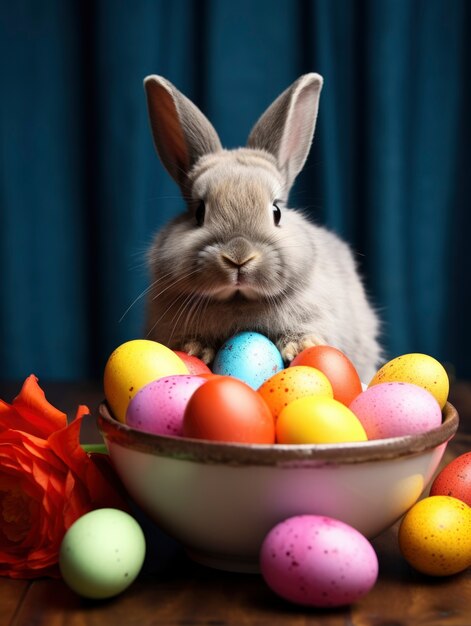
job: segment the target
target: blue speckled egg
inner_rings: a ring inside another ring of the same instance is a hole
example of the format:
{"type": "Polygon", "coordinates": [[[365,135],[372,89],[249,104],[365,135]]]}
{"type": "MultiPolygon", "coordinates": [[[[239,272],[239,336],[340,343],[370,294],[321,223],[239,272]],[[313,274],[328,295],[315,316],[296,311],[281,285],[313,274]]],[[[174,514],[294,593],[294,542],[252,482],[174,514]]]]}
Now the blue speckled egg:
{"type": "Polygon", "coordinates": [[[230,376],[240,379],[254,389],[258,389],[266,380],[284,367],[283,359],[278,349],[273,342],[259,332],[244,331],[236,334],[226,341],[216,355],[212,369],[215,374],[230,376]]]}

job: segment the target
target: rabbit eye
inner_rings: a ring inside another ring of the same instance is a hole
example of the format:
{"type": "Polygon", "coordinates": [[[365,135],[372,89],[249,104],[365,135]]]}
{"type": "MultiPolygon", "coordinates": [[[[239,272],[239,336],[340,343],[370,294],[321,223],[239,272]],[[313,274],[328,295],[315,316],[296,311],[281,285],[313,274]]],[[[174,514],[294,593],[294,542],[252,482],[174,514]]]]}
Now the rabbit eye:
{"type": "Polygon", "coordinates": [[[275,226],[278,226],[280,222],[281,218],[281,211],[275,201],[273,204],[273,217],[275,226]]]}
{"type": "Polygon", "coordinates": [[[195,212],[195,217],[197,226],[201,227],[203,225],[205,216],[205,205],[204,201],[200,201],[200,202],[195,212]]]}

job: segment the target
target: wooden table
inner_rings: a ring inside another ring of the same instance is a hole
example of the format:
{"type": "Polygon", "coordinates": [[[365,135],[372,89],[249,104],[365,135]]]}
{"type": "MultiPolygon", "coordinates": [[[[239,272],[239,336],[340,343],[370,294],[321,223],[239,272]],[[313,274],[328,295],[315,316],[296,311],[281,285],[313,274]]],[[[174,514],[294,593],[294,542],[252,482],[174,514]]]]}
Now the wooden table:
{"type": "MultiPolygon", "coordinates": [[[[349,607],[335,610],[319,610],[296,607],[276,597],[266,586],[260,576],[227,573],[204,568],[190,561],[178,544],[156,531],[144,570],[130,588],[118,597],[104,601],[88,601],[77,596],[61,581],[45,579],[23,581],[0,578],[0,626],[69,626],[98,625],[235,626],[256,625],[279,626],[471,626],[471,569],[449,578],[432,579],[413,571],[402,558],[397,547],[397,524],[373,541],[380,562],[380,574],[376,586],[363,600],[349,607]]],[[[99,383],[63,384],[48,384],[40,381],[49,401],[72,417],[79,402],[87,405],[94,410],[103,396],[99,383]]],[[[442,465],[455,456],[471,449],[471,383],[456,383],[452,388],[451,400],[460,413],[461,422],[458,434],[450,445],[442,465]]],[[[19,392],[19,384],[0,384],[0,398],[9,401],[19,392]]],[[[94,424],[91,419],[84,426],[84,439],[89,442],[98,440],[94,424]]]]}

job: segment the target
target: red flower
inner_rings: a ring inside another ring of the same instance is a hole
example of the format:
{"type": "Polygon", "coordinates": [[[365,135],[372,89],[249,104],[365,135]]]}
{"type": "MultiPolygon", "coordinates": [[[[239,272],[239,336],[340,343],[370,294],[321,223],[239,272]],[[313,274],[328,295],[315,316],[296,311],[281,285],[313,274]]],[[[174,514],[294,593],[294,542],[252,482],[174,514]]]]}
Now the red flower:
{"type": "Polygon", "coordinates": [[[86,453],[78,442],[83,416],[89,413],[87,406],[79,406],[75,419],[68,426],[66,415],[49,404],[35,377],[31,375],[26,380],[19,395],[10,405],[0,399],[0,575],[16,578],[32,578],[40,576],[59,577],[58,557],[61,541],[66,531],[77,518],[94,509],[104,507],[127,508],[119,485],[106,455],[86,453]]]}

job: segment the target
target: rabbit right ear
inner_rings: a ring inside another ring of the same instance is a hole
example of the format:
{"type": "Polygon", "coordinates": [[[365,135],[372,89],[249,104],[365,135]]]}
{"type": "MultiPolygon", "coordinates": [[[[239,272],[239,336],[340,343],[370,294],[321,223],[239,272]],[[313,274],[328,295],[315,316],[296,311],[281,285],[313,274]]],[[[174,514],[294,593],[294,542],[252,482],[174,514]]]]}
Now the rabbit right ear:
{"type": "Polygon", "coordinates": [[[198,108],[166,79],[156,75],[150,75],[144,81],[151,127],[156,149],[164,166],[185,194],[187,183],[187,174],[191,168],[201,156],[223,149],[218,136],[211,124],[198,108]]]}
{"type": "Polygon", "coordinates": [[[275,156],[280,170],[285,178],[286,189],[289,190],[307,158],[313,137],[318,109],[319,98],[323,80],[321,76],[313,72],[302,76],[279,96],[256,123],[249,136],[247,146],[253,148],[263,149],[275,156]]]}

